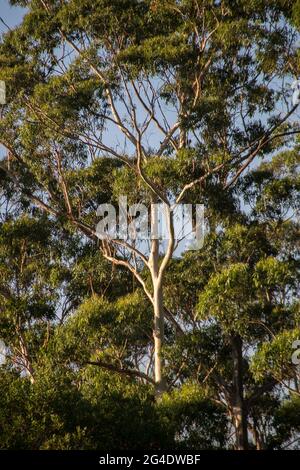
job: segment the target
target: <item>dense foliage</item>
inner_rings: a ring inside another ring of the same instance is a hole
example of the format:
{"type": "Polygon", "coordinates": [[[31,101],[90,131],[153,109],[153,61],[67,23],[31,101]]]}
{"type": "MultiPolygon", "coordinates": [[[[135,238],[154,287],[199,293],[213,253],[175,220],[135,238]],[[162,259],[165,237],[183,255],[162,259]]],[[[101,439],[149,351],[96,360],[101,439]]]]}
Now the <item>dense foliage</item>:
{"type": "Polygon", "coordinates": [[[292,361],[295,341],[300,338],[299,285],[299,185],[300,125],[296,107],[291,105],[290,83],[300,76],[299,45],[299,1],[220,0],[11,0],[10,4],[24,7],[23,22],[0,37],[0,79],[6,82],[7,102],[0,107],[0,144],[3,151],[0,166],[0,335],[6,346],[6,357],[0,368],[0,449],[275,449],[300,447],[300,370],[292,361]],[[152,243],[149,249],[116,241],[98,241],[95,231],[99,203],[118,203],[119,195],[126,195],[130,204],[162,201],[169,207],[175,202],[204,203],[206,227],[204,246],[199,250],[176,250],[175,243],[152,243]]]}

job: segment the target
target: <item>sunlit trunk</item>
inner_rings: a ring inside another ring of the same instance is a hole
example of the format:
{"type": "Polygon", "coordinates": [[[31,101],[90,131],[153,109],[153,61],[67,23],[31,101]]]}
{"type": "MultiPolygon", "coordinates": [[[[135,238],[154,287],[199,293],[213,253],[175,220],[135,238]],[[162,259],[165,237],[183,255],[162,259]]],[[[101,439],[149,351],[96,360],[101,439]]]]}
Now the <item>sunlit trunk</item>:
{"type": "Polygon", "coordinates": [[[151,226],[153,239],[151,241],[150,267],[151,273],[153,292],[153,302],[154,318],[153,327],[154,349],[154,375],[156,392],[156,396],[159,397],[166,389],[166,381],[164,377],[164,363],[162,355],[162,349],[164,341],[164,320],[163,297],[163,290],[162,279],[159,275],[159,250],[158,227],[158,217],[157,208],[155,205],[156,199],[154,196],[153,199],[151,209],[151,226]]]}
{"type": "Polygon", "coordinates": [[[159,396],[166,390],[166,381],[164,377],[164,361],[162,355],[162,349],[164,341],[164,321],[163,298],[163,291],[162,286],[160,282],[156,280],[154,283],[154,296],[153,294],[154,302],[154,326],[153,330],[154,344],[154,369],[155,377],[156,395],[159,396]]]}

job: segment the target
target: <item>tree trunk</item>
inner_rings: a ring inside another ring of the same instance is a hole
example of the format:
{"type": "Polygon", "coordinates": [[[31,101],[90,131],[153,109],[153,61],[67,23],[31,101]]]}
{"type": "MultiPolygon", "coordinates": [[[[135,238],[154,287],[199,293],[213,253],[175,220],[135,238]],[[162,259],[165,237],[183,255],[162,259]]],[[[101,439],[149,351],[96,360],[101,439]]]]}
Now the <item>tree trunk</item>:
{"type": "Polygon", "coordinates": [[[163,297],[163,291],[162,286],[160,281],[154,279],[154,296],[153,294],[154,302],[154,326],[153,330],[154,344],[154,368],[155,378],[156,394],[158,398],[166,389],[166,382],[163,371],[164,367],[164,361],[162,355],[162,348],[164,341],[164,320],[163,297]]]}
{"type": "Polygon", "coordinates": [[[19,345],[20,351],[22,355],[22,359],[25,370],[29,377],[30,382],[33,384],[35,380],[34,377],[34,373],[33,368],[30,361],[28,349],[25,341],[23,336],[19,331],[19,345]]]}
{"type": "Polygon", "coordinates": [[[244,399],[243,382],[243,368],[242,345],[242,341],[239,335],[235,335],[231,338],[233,361],[233,383],[232,404],[232,408],[236,438],[236,446],[237,450],[244,450],[248,449],[248,441],[247,418],[247,412],[244,399]]]}
{"type": "Polygon", "coordinates": [[[253,419],[253,428],[250,428],[251,431],[253,435],[254,441],[255,446],[256,450],[262,450],[264,449],[264,445],[263,440],[260,436],[260,434],[258,430],[258,427],[256,419],[253,419]]]}
{"type": "Polygon", "coordinates": [[[166,381],[164,377],[164,363],[162,355],[162,348],[164,340],[164,320],[163,297],[163,285],[162,276],[159,275],[159,249],[158,226],[158,214],[156,204],[156,198],[153,196],[151,210],[151,231],[152,235],[151,246],[151,252],[149,260],[152,280],[153,292],[153,298],[154,320],[153,328],[154,348],[154,374],[156,394],[158,399],[165,390],[166,392],[166,381]]]}

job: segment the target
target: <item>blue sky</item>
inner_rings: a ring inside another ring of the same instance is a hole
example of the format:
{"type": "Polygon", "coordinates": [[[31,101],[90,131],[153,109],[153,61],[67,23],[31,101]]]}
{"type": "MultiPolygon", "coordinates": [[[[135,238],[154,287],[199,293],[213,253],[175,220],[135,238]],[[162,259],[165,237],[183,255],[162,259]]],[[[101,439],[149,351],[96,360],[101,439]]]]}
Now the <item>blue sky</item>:
{"type": "MultiPolygon", "coordinates": [[[[0,0],[0,16],[8,26],[12,27],[19,23],[25,10],[19,7],[11,7],[8,0],[0,0]]],[[[0,33],[6,32],[6,28],[4,24],[0,21],[0,33]]]]}

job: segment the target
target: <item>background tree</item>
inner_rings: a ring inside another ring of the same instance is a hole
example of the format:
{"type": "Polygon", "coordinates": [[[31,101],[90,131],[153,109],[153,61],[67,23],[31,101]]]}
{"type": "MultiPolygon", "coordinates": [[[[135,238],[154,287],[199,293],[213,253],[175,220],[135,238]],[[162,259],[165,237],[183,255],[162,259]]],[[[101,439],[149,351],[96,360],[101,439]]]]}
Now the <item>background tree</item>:
{"type": "MultiPolygon", "coordinates": [[[[244,204],[228,217],[220,219],[216,231],[211,230],[206,240],[207,252],[189,253],[171,266],[166,289],[170,309],[178,312],[186,333],[169,346],[168,357],[171,371],[179,370],[176,380],[184,381],[192,377],[213,390],[212,397],[225,406],[235,428],[237,448],[248,447],[248,436],[250,432],[258,449],[269,445],[271,437],[263,428],[260,420],[273,419],[273,414],[282,400],[282,394],[299,394],[297,370],[291,361],[293,340],[299,337],[298,311],[299,271],[299,223],[296,217],[299,212],[299,177],[295,171],[299,161],[298,149],[278,155],[273,161],[251,171],[236,187],[236,195],[243,198],[244,204]]],[[[212,218],[220,218],[220,207],[218,204],[216,213],[212,218]]]]}

